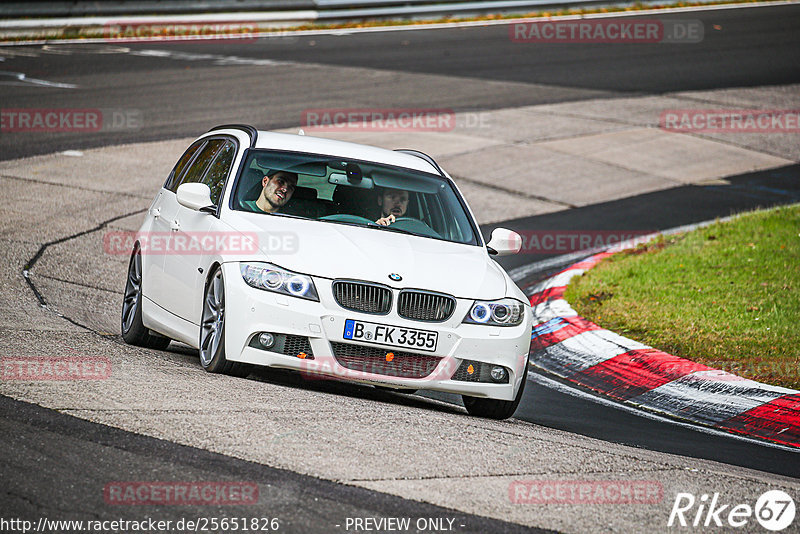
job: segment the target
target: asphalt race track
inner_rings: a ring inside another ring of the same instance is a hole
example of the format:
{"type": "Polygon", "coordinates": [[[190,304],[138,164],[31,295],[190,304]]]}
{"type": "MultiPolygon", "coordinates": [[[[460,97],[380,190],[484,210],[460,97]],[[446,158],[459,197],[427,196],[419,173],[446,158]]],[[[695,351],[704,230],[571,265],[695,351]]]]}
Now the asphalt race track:
{"type": "Polygon", "coordinates": [[[27,77],[80,85],[81,91],[36,87],[29,84],[3,86],[3,101],[18,108],[65,107],[135,110],[142,113],[140,129],[70,135],[32,134],[0,137],[2,160],[74,148],[194,136],[214,125],[235,122],[253,123],[269,130],[299,125],[302,111],[309,108],[374,107],[418,107],[423,97],[425,107],[464,110],[482,110],[598,98],[609,98],[680,91],[797,83],[800,13],[795,6],[666,14],[662,18],[704,21],[705,39],[697,44],[650,45],[578,44],[541,44],[534,46],[511,43],[507,25],[456,29],[312,36],[237,42],[130,44],[128,54],[113,53],[114,47],[98,45],[52,47],[52,54],[17,49],[3,62],[2,71],[26,73],[27,77]]]}
{"type": "MultiPolygon", "coordinates": [[[[120,393],[81,385],[72,390],[0,382],[0,507],[3,518],[177,519],[192,516],[278,517],[287,532],[347,532],[345,520],[354,517],[449,518],[457,532],[565,531],[663,531],[676,492],[722,492],[730,502],[752,502],[767,489],[782,488],[800,498],[800,455],[796,452],[625,411],[542,375],[532,375],[514,422],[467,420],[459,400],[444,395],[408,396],[334,382],[307,382],[289,373],[257,371],[245,380],[205,375],[192,352],[174,345],[165,353],[125,347],[114,329],[124,276],[124,258],[103,256],[89,239],[104,227],[136,229],[160,179],[139,177],[159,142],[193,137],[219,123],[251,123],[263,129],[296,128],[308,108],[445,108],[464,113],[542,105],[656,97],[666,93],[787,86],[786,100],[800,108],[800,39],[800,4],[746,9],[696,11],[658,15],[671,20],[701,20],[706,31],[702,42],[689,45],[541,44],[534,46],[511,43],[507,25],[319,35],[193,43],[82,44],[0,47],[0,99],[3,109],[100,109],[128,120],[99,132],[0,132],[0,178],[31,218],[9,209],[2,216],[3,255],[0,355],[43,355],[61,349],[111,356],[120,393]],[[508,504],[508,482],[520,479],[602,479],[658,479],[665,486],[663,503],[636,508],[554,505],[538,507],[508,504]],[[248,480],[260,487],[259,504],[245,507],[108,506],[101,489],[110,482],[139,480],[248,480]],[[1,165],[8,160],[137,143],[130,157],[114,148],[120,167],[87,169],[85,176],[59,174],[58,160],[31,160],[49,173],[20,180],[1,165]],[[24,265],[42,271],[30,288],[20,276],[24,265]]],[[[485,234],[495,226],[568,230],[665,229],[757,208],[800,201],[800,163],[728,176],[721,183],[680,185],[487,224],[485,234]]],[[[524,288],[550,273],[545,268],[528,274],[520,284],[524,288]]],[[[532,261],[522,254],[502,262],[509,270],[532,261]]],[[[800,531],[797,520],[787,531],[800,531]]]]}

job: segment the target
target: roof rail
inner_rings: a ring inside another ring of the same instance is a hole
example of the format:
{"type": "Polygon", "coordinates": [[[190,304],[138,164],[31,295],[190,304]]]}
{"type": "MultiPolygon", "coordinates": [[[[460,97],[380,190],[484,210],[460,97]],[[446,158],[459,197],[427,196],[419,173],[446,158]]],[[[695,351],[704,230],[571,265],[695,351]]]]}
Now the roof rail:
{"type": "Polygon", "coordinates": [[[245,132],[249,135],[251,140],[250,144],[250,148],[254,148],[258,137],[258,132],[256,128],[250,125],[240,124],[227,124],[216,126],[210,129],[207,133],[213,131],[225,129],[234,129],[241,130],[245,132]]]}
{"type": "Polygon", "coordinates": [[[412,149],[396,149],[393,151],[404,153],[418,157],[424,160],[432,165],[443,177],[447,177],[445,173],[435,161],[432,157],[420,151],[412,149]]]}

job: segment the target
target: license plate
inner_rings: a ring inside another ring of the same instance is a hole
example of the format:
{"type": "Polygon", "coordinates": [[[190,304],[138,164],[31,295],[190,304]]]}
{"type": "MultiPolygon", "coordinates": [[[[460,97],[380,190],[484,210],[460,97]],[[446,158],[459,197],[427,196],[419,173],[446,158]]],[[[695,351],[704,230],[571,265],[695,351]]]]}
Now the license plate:
{"type": "Polygon", "coordinates": [[[435,352],[438,340],[438,332],[430,331],[359,321],[348,319],[345,323],[343,338],[349,340],[393,346],[435,352]]]}

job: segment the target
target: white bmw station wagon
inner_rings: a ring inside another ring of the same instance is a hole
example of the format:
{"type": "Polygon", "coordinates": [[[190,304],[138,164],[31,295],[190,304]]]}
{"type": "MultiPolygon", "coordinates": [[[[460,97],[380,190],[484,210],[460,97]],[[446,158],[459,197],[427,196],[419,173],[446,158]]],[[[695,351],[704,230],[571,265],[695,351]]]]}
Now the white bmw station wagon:
{"type": "Polygon", "coordinates": [[[346,380],[406,392],[432,390],[460,394],[470,415],[502,419],[514,414],[525,386],[532,320],[528,300],[492,256],[517,253],[522,242],[518,234],[498,227],[486,244],[473,215],[453,180],[428,155],[412,150],[391,150],[306,136],[265,132],[246,125],[223,125],[199,137],[180,158],[150,206],[131,253],[121,315],[121,333],[127,343],[162,349],[173,339],[198,348],[201,366],[209,372],[246,376],[254,366],[288,368],[313,376],[346,380]]]}

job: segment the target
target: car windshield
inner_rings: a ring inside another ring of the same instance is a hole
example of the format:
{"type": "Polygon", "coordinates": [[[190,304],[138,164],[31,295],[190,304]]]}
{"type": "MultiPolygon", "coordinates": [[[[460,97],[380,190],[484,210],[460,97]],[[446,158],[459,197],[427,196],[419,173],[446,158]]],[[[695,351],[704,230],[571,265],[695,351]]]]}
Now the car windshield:
{"type": "Polygon", "coordinates": [[[312,154],[259,150],[250,150],[232,196],[232,209],[264,214],[268,201],[263,183],[279,171],[296,175],[297,182],[291,197],[273,213],[335,223],[350,224],[468,244],[477,244],[476,235],[462,200],[449,181],[439,176],[409,169],[356,160],[347,160],[312,154]]]}

